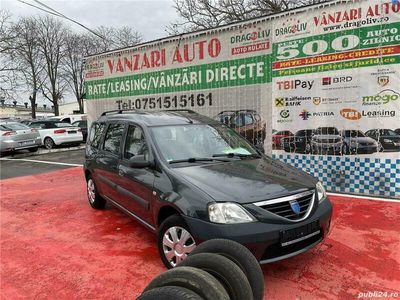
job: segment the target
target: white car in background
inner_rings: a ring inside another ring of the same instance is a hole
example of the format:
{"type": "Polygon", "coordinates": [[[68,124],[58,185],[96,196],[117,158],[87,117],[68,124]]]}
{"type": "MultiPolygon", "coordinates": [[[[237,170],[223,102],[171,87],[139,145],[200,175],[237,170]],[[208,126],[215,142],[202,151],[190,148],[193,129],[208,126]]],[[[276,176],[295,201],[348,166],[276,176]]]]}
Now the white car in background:
{"type": "Polygon", "coordinates": [[[32,122],[29,126],[38,130],[43,144],[45,148],[50,149],[54,148],[57,145],[71,144],[78,145],[82,142],[83,136],[80,128],[72,125],[68,123],[64,123],[57,120],[42,120],[32,122]]]}
{"type": "Polygon", "coordinates": [[[60,122],[66,123],[70,123],[71,124],[77,121],[83,121],[87,120],[87,115],[85,114],[74,114],[70,115],[66,115],[50,117],[49,120],[56,120],[60,122]]]}

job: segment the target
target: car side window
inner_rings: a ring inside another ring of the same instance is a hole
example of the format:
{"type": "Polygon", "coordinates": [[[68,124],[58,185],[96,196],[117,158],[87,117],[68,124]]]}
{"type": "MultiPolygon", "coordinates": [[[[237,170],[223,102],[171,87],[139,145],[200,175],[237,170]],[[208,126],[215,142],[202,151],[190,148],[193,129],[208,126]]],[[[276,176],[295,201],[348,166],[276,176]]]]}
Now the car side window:
{"type": "Polygon", "coordinates": [[[244,125],[248,125],[253,124],[253,118],[251,114],[247,114],[245,115],[244,116],[244,125]]]}
{"type": "Polygon", "coordinates": [[[128,128],[125,146],[124,153],[124,158],[129,159],[134,156],[139,155],[147,155],[148,149],[145,138],[145,136],[141,128],[133,125],[130,125],[128,128]]]}
{"type": "Polygon", "coordinates": [[[92,126],[90,131],[89,142],[90,145],[95,148],[99,148],[102,135],[104,131],[105,127],[105,123],[94,123],[92,126]]]}
{"type": "Polygon", "coordinates": [[[103,150],[107,151],[114,154],[119,154],[124,128],[124,124],[110,124],[106,133],[105,139],[104,141],[103,150]]]}
{"type": "Polygon", "coordinates": [[[44,124],[42,123],[32,123],[30,126],[31,128],[35,128],[40,129],[44,128],[44,124]]]}

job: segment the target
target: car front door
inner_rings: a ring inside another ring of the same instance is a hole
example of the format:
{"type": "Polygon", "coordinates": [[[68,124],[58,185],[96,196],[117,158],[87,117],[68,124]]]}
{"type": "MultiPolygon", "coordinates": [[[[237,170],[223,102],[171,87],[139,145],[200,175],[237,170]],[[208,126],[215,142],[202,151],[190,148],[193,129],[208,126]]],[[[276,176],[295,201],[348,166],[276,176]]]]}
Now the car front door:
{"type": "Polygon", "coordinates": [[[118,202],[118,193],[117,189],[118,183],[118,165],[121,153],[121,147],[125,124],[118,122],[113,122],[108,125],[102,146],[96,156],[96,173],[95,178],[96,178],[102,194],[107,198],[113,200],[114,202],[118,202]]]}
{"type": "Polygon", "coordinates": [[[119,185],[118,189],[119,193],[119,203],[136,216],[143,221],[149,224],[153,223],[151,211],[151,200],[155,176],[153,168],[131,168],[129,161],[133,156],[142,155],[149,161],[154,161],[151,151],[144,132],[142,128],[134,124],[130,124],[127,129],[122,157],[118,166],[119,178],[119,185]]]}

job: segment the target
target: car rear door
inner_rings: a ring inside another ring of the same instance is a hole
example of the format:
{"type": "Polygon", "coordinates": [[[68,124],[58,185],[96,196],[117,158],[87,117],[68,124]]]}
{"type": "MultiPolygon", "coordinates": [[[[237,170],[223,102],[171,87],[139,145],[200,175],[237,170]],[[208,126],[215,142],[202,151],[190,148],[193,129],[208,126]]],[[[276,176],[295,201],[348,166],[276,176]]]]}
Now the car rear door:
{"type": "Polygon", "coordinates": [[[117,202],[118,196],[117,188],[118,174],[118,165],[121,153],[121,149],[122,139],[125,127],[124,122],[110,122],[107,127],[103,143],[95,158],[96,162],[95,174],[96,183],[102,195],[109,199],[117,202]]]}
{"type": "Polygon", "coordinates": [[[149,224],[153,223],[151,211],[151,200],[155,176],[154,174],[154,170],[150,168],[131,168],[129,164],[129,159],[137,155],[143,155],[150,161],[154,160],[149,147],[144,130],[139,126],[135,124],[129,124],[126,132],[126,136],[124,144],[123,154],[118,167],[119,177],[119,185],[118,189],[119,193],[119,200],[120,204],[143,221],[149,224]]]}

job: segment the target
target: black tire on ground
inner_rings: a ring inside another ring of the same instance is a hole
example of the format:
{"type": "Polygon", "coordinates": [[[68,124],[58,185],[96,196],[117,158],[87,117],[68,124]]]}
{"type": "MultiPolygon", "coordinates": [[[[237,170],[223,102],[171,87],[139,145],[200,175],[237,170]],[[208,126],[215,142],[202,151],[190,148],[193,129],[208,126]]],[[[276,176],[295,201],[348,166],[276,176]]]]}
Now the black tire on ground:
{"type": "Polygon", "coordinates": [[[205,300],[229,300],[228,293],[220,282],[210,274],[202,270],[191,267],[179,267],[167,271],[159,275],[151,281],[144,291],[146,292],[155,288],[166,286],[176,286],[185,288],[190,290],[197,294],[205,300]]]}
{"type": "Polygon", "coordinates": [[[251,252],[247,248],[240,244],[231,240],[221,239],[213,239],[204,242],[196,247],[191,253],[191,255],[202,253],[214,253],[219,254],[228,258],[237,264],[242,270],[246,276],[252,289],[253,295],[254,300],[262,300],[264,296],[264,278],[263,273],[259,264],[257,260],[251,252]]]}
{"type": "Polygon", "coordinates": [[[55,144],[52,138],[48,137],[46,137],[43,142],[44,147],[47,149],[53,149],[55,146],[55,144]]]}
{"type": "Polygon", "coordinates": [[[96,188],[96,186],[93,179],[92,179],[91,175],[88,175],[87,178],[87,194],[89,203],[93,209],[102,209],[105,207],[106,201],[105,199],[100,196],[96,188]]]}
{"type": "Polygon", "coordinates": [[[37,152],[38,151],[38,147],[35,147],[27,149],[30,151],[28,152],[34,153],[32,152],[37,152]]]}
{"type": "Polygon", "coordinates": [[[220,281],[228,293],[231,300],[253,300],[253,295],[251,287],[247,278],[243,271],[242,271],[238,265],[229,259],[221,255],[213,253],[198,253],[200,254],[190,255],[178,265],[178,268],[182,266],[194,267],[207,272],[212,275],[220,281]]]}
{"type": "Polygon", "coordinates": [[[192,250],[196,245],[195,241],[190,232],[189,228],[183,218],[180,215],[176,214],[165,219],[161,224],[158,233],[157,240],[157,244],[160,256],[165,266],[169,269],[174,267],[181,262],[181,260],[185,259],[192,250]],[[175,228],[177,230],[175,235],[179,241],[173,240],[171,235],[167,233],[175,228]],[[167,237],[169,242],[170,240],[171,247],[167,246],[164,245],[164,241],[167,237]],[[182,238],[184,233],[188,237],[185,242],[182,238]],[[174,244],[181,243],[180,247],[174,244]]]}
{"type": "Polygon", "coordinates": [[[156,288],[143,293],[142,295],[137,298],[137,300],[193,300],[204,300],[199,295],[188,289],[180,287],[172,286],[163,286],[165,287],[156,288]]]}

